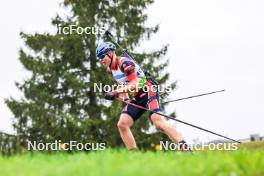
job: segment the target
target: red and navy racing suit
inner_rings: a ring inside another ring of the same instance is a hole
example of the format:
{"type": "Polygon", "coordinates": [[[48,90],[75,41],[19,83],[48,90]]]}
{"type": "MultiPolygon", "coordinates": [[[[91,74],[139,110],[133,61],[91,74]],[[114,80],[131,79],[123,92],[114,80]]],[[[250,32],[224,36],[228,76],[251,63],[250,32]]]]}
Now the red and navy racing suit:
{"type": "MultiPolygon", "coordinates": [[[[135,63],[132,59],[125,57],[121,57],[120,59],[120,63],[115,70],[109,70],[112,75],[112,77],[116,80],[118,84],[121,84],[125,85],[126,84],[137,77],[139,81],[138,86],[139,88],[137,92],[132,92],[131,97],[132,95],[132,99],[130,102],[144,107],[149,109],[152,111],[156,112],[161,111],[161,106],[160,106],[158,94],[157,87],[153,86],[152,82],[147,81],[146,77],[144,73],[138,64],[135,63]],[[144,89],[143,86],[147,86],[144,89]]],[[[132,117],[135,122],[145,111],[132,105],[127,105],[123,108],[122,113],[126,113],[132,117]]],[[[150,112],[149,117],[154,113],[150,112]]]]}

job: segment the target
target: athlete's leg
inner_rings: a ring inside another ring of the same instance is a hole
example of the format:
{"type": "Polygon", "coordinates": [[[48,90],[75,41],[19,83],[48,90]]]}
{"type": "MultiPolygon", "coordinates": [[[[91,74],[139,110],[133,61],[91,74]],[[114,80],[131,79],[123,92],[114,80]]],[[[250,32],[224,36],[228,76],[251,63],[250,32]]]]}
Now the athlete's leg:
{"type": "MultiPolygon", "coordinates": [[[[175,143],[179,143],[181,149],[182,144],[186,142],[182,139],[182,135],[178,132],[177,133],[176,129],[171,126],[165,119],[165,117],[155,113],[150,113],[150,118],[153,123],[157,129],[161,130],[164,133],[175,143]]],[[[159,97],[158,92],[156,88],[152,86],[150,86],[149,90],[148,88],[147,101],[148,109],[155,112],[160,112],[161,110],[159,101],[159,97]]]]}
{"type": "Polygon", "coordinates": [[[161,130],[164,133],[175,143],[178,143],[183,140],[182,135],[178,132],[177,132],[175,128],[174,128],[169,124],[168,123],[165,119],[166,118],[158,114],[154,113],[153,113],[150,118],[153,123],[157,129],[161,130]]]}
{"type": "Polygon", "coordinates": [[[119,120],[117,125],[119,130],[120,135],[127,148],[130,150],[136,149],[137,148],[135,140],[133,135],[130,129],[130,128],[133,124],[133,118],[129,115],[125,113],[122,113],[119,120]]]}

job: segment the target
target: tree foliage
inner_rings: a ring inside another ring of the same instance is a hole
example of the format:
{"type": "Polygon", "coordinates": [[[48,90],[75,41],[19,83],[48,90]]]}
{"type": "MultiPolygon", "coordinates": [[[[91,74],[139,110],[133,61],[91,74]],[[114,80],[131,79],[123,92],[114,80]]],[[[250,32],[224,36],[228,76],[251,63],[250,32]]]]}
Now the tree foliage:
{"type": "MultiPolygon", "coordinates": [[[[69,34],[58,33],[54,34],[47,33],[39,34],[41,33],[28,34],[21,32],[21,37],[25,42],[26,49],[21,49],[19,53],[19,59],[25,69],[32,73],[30,78],[21,83],[16,83],[17,87],[23,92],[24,97],[18,100],[11,98],[7,99],[6,103],[13,113],[15,118],[14,125],[17,135],[22,139],[21,144],[25,144],[27,140],[31,141],[48,142],[59,140],[65,141],[76,140],[80,142],[106,142],[108,146],[121,146],[122,142],[116,126],[122,107],[119,103],[114,102],[110,104],[103,101],[101,93],[93,91],[94,83],[113,84],[111,78],[106,74],[106,70],[104,66],[98,62],[95,53],[96,46],[103,36],[99,34],[79,34],[76,32],[69,34]]],[[[73,0],[65,0],[62,5],[72,10],[65,18],[59,15],[52,19],[52,25],[63,27],[74,24],[80,27],[108,28],[115,33],[118,42],[127,49],[132,51],[137,47],[143,39],[150,39],[151,35],[158,31],[158,25],[153,27],[145,27],[146,18],[145,9],[154,2],[152,0],[81,0],[77,1],[73,0]]],[[[163,46],[160,50],[140,53],[132,52],[138,62],[157,78],[160,84],[164,84],[168,79],[169,74],[164,71],[168,64],[167,60],[159,60],[166,54],[167,46],[163,46]],[[156,66],[152,63],[156,63],[159,62],[156,66]]],[[[165,135],[159,134],[150,135],[141,131],[148,129],[150,124],[147,120],[147,114],[135,124],[133,131],[140,146],[147,147],[152,141],[157,142],[165,135]]]]}

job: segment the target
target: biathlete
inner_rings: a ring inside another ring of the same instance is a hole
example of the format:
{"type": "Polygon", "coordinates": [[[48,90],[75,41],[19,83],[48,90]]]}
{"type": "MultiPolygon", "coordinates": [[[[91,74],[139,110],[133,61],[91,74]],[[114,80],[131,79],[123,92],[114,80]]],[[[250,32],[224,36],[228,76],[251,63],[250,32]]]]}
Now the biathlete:
{"type": "MultiPolygon", "coordinates": [[[[152,82],[148,81],[143,71],[137,63],[132,59],[128,57],[118,56],[115,53],[116,48],[114,44],[110,42],[102,42],[97,46],[96,51],[96,56],[104,63],[107,68],[107,72],[111,74],[113,78],[118,84],[124,86],[119,86],[115,91],[106,93],[106,99],[113,100],[121,94],[126,101],[129,98],[128,93],[130,94],[132,99],[130,101],[131,103],[139,105],[149,109],[154,112],[161,112],[161,107],[159,101],[159,96],[152,82]]],[[[118,122],[117,125],[121,137],[128,150],[138,149],[133,135],[130,128],[136,120],[140,118],[145,111],[136,107],[132,105],[128,104],[123,109],[118,122]]],[[[149,116],[152,122],[156,128],[166,134],[173,142],[178,144],[183,150],[187,145],[180,134],[171,126],[168,123],[164,117],[158,114],[154,113],[150,113],[149,116]]]]}

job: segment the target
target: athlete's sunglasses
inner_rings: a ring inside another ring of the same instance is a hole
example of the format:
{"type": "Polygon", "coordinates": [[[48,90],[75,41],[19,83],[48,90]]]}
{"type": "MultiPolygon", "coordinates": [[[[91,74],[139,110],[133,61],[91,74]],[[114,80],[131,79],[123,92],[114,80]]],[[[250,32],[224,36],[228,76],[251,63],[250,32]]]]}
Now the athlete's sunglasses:
{"type": "Polygon", "coordinates": [[[105,57],[106,56],[108,56],[111,60],[112,57],[108,54],[104,55],[103,55],[100,57],[99,58],[101,62],[105,57]]]}

